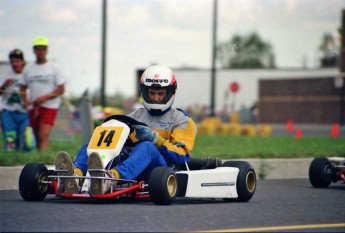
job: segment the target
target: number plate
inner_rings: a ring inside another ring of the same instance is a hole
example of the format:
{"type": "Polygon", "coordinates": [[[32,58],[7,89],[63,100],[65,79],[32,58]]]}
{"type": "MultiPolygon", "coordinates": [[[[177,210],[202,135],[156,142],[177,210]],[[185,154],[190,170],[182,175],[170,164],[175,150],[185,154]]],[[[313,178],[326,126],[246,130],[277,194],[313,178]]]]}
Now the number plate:
{"type": "Polygon", "coordinates": [[[96,127],[89,144],[88,149],[103,149],[108,150],[110,149],[114,150],[116,147],[118,143],[122,133],[124,129],[124,127],[120,126],[102,126],[104,125],[96,127]]]}

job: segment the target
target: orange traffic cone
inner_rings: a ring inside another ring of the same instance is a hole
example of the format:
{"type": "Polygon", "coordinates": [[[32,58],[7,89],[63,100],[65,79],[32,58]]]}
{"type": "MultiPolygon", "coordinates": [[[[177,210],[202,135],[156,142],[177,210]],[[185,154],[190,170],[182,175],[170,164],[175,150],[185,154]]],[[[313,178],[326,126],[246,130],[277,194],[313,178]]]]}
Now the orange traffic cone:
{"type": "Polygon", "coordinates": [[[289,133],[293,132],[294,125],[292,120],[288,120],[287,123],[286,127],[286,131],[289,133]]]}
{"type": "Polygon", "coordinates": [[[301,129],[297,129],[295,133],[295,138],[298,139],[302,138],[303,136],[302,130],[301,129]]]}
{"type": "Polygon", "coordinates": [[[339,137],[339,128],[338,124],[334,123],[333,125],[332,123],[331,130],[331,136],[332,138],[336,138],[339,137]]]}

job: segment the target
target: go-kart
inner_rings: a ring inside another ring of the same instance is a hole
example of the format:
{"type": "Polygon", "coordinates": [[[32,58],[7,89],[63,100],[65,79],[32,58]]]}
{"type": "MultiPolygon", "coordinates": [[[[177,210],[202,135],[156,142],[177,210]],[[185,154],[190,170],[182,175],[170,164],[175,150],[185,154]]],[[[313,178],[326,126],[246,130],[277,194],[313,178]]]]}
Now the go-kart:
{"type": "MultiPolygon", "coordinates": [[[[61,183],[62,179],[75,179],[75,176],[59,176],[55,169],[48,169],[44,164],[32,163],[26,165],[21,172],[19,179],[19,190],[23,199],[27,201],[40,201],[44,200],[48,193],[53,194],[57,197],[73,199],[112,199],[120,198],[141,199],[151,199],[155,204],[162,205],[170,205],[177,197],[222,199],[227,202],[233,201],[246,202],[250,200],[254,194],[256,187],[256,174],[250,163],[243,161],[227,161],[222,164],[222,161],[214,158],[192,158],[187,162],[179,166],[169,167],[156,167],[151,173],[148,180],[131,180],[90,176],[89,172],[84,176],[78,178],[84,180],[81,190],[77,193],[65,193],[61,183]],[[92,194],[89,188],[91,179],[97,179],[110,180],[112,184],[110,189],[107,193],[101,194],[92,194]]],[[[137,124],[142,124],[129,117],[121,115],[115,115],[106,119],[103,124],[95,128],[87,150],[88,155],[94,152],[98,152],[103,160],[103,164],[109,165],[119,155],[123,146],[133,144],[130,138],[131,126],[137,124]]],[[[101,172],[110,169],[108,165],[101,172]]]]}
{"type": "Polygon", "coordinates": [[[335,183],[339,181],[345,184],[345,158],[339,157],[332,157],[328,158],[322,157],[315,157],[309,167],[309,180],[313,187],[318,188],[326,188],[330,185],[331,181],[335,183]]]}

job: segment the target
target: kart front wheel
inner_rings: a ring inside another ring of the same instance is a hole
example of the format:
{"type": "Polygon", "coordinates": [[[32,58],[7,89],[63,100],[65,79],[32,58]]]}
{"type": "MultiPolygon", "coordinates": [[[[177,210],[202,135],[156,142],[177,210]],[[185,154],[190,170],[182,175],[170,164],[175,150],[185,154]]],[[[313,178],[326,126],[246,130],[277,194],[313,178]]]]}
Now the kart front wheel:
{"type": "Polygon", "coordinates": [[[330,184],[332,180],[331,178],[332,170],[332,165],[328,159],[326,158],[320,157],[316,157],[312,162],[309,168],[309,180],[313,187],[318,188],[327,188],[330,184]]]}
{"type": "Polygon", "coordinates": [[[26,165],[25,165],[22,171],[21,172],[19,179],[19,190],[21,195],[24,200],[29,201],[42,201],[46,196],[48,192],[48,184],[45,182],[48,181],[48,170],[46,166],[42,164],[30,163],[26,165]]]}
{"type": "Polygon", "coordinates": [[[177,193],[177,178],[175,173],[173,169],[169,167],[156,167],[151,173],[149,179],[148,185],[150,197],[153,202],[158,205],[169,205],[175,200],[177,193]]]}
{"type": "Polygon", "coordinates": [[[233,201],[248,202],[253,196],[255,192],[256,188],[256,174],[254,170],[250,164],[248,162],[244,161],[227,161],[221,166],[226,167],[236,167],[240,170],[239,171],[236,183],[236,187],[238,195],[238,198],[224,198],[225,201],[233,201]]]}

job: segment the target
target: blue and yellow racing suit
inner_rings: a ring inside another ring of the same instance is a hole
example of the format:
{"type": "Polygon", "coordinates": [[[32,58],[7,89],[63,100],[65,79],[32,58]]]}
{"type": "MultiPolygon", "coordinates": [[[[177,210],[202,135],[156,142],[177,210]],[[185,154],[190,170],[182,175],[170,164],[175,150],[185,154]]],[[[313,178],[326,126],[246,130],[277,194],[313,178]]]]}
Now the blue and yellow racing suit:
{"type": "MultiPolygon", "coordinates": [[[[194,144],[197,131],[194,121],[182,111],[178,109],[172,108],[161,116],[152,115],[145,108],[141,108],[127,115],[130,117],[138,121],[146,124],[161,136],[156,143],[146,141],[138,143],[131,151],[127,159],[119,163],[114,165],[121,175],[121,178],[126,179],[139,179],[147,180],[150,173],[155,167],[160,166],[179,165],[189,160],[194,144]]],[[[87,144],[80,149],[74,164],[76,168],[80,168],[85,175],[87,168],[87,152],[86,154],[87,144]]]]}

